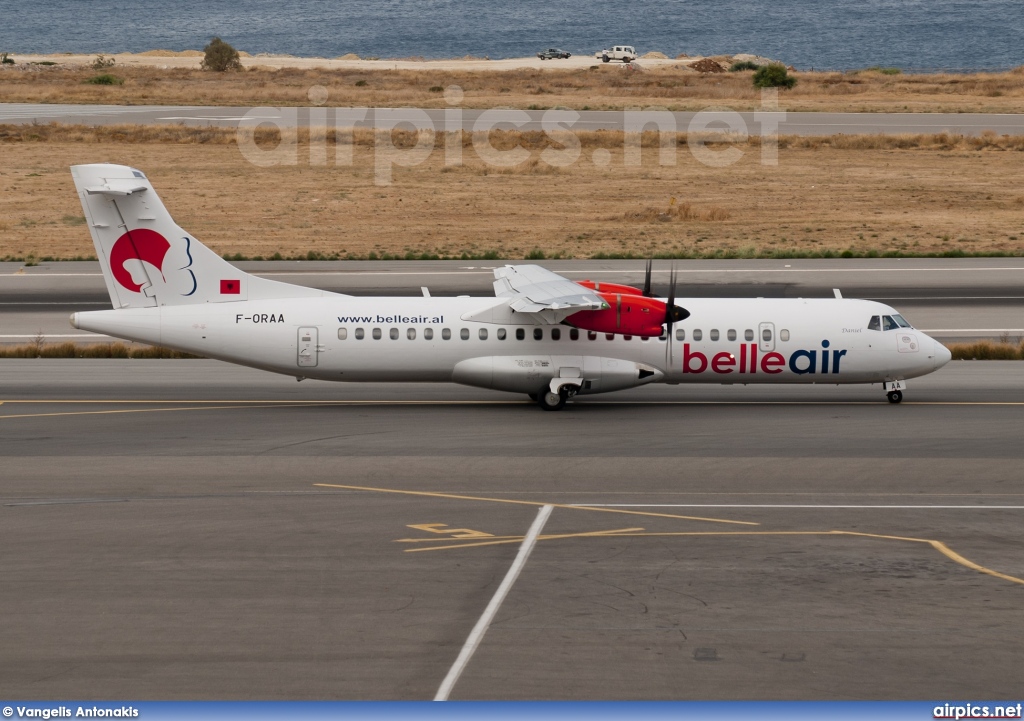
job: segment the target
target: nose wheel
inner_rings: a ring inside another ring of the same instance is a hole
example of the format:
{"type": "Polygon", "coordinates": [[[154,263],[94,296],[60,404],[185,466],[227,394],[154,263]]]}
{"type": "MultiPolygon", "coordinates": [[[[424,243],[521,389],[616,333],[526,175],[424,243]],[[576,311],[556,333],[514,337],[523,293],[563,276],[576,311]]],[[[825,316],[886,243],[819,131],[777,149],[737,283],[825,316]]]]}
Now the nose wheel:
{"type": "Polygon", "coordinates": [[[897,404],[901,402],[903,398],[903,393],[899,390],[888,391],[887,395],[888,401],[893,404],[897,404]]]}

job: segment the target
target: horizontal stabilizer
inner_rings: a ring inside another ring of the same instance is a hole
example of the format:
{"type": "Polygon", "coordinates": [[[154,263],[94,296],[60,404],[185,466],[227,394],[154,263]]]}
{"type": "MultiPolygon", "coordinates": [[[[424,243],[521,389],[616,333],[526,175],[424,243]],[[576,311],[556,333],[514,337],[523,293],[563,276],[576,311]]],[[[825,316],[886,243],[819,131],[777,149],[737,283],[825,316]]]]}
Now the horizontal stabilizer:
{"type": "Polygon", "coordinates": [[[135,179],[128,179],[112,178],[106,180],[105,184],[86,187],[85,190],[87,194],[92,195],[128,196],[134,193],[143,192],[149,189],[147,185],[139,182],[135,179]]]}

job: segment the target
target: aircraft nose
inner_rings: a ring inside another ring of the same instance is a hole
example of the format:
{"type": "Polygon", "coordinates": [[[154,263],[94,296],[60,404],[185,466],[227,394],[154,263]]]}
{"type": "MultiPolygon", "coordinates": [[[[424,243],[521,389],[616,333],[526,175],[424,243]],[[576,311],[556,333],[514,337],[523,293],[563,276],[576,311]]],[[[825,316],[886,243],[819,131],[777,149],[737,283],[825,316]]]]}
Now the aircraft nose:
{"type": "Polygon", "coordinates": [[[941,368],[949,362],[952,356],[950,350],[942,344],[933,340],[934,346],[934,350],[933,354],[934,360],[934,365],[935,369],[941,368]]]}

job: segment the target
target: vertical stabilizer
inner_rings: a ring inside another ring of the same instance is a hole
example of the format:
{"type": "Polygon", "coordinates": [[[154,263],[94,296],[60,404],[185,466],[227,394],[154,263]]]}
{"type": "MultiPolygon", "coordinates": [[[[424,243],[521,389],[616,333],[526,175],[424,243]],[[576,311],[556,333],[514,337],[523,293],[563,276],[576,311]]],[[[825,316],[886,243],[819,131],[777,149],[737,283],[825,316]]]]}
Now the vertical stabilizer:
{"type": "Polygon", "coordinates": [[[246,274],[214,253],[174,222],[143,172],[126,166],[110,164],[74,165],[71,170],[114,308],[125,308],[239,301],[250,299],[321,296],[325,292],[267,280],[246,274]]]}

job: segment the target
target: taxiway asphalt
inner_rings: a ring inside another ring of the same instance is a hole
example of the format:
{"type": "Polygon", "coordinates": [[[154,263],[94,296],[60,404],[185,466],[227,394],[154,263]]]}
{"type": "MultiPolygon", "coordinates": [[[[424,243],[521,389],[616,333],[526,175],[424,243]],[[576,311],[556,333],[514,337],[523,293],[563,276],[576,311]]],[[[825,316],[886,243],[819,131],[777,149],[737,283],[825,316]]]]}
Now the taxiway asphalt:
{"type": "Polygon", "coordinates": [[[655,386],[580,400],[561,413],[546,413],[514,396],[446,385],[337,385],[284,378],[209,361],[2,360],[0,366],[0,601],[4,616],[0,695],[10,698],[431,699],[510,566],[540,507],[553,506],[541,537],[450,697],[454,699],[1014,699],[1018,696],[1024,581],[1020,429],[1024,426],[1024,363],[955,362],[931,376],[911,381],[903,405],[889,405],[878,387],[655,386]]]}
{"type": "Polygon", "coordinates": [[[144,106],[61,104],[0,104],[0,123],[25,124],[53,122],[90,125],[123,124],[174,124],[231,127],[271,124],[281,127],[304,127],[313,126],[390,128],[398,125],[438,131],[512,129],[527,131],[561,130],[554,121],[574,130],[640,130],[645,123],[656,123],[646,129],[680,132],[729,129],[754,134],[776,131],[784,135],[887,134],[949,133],[976,136],[988,131],[1012,135],[1024,135],[1024,114],[940,113],[855,113],[703,111],[699,113],[655,111],[562,111],[457,108],[441,109],[400,108],[268,108],[212,106],[144,106]]]}

